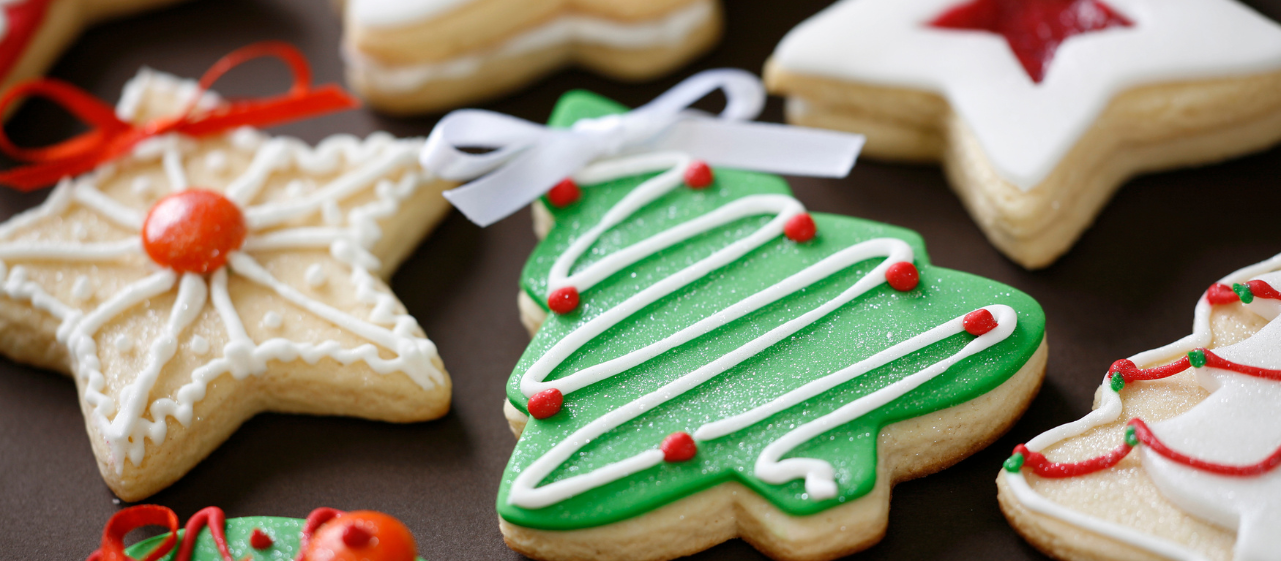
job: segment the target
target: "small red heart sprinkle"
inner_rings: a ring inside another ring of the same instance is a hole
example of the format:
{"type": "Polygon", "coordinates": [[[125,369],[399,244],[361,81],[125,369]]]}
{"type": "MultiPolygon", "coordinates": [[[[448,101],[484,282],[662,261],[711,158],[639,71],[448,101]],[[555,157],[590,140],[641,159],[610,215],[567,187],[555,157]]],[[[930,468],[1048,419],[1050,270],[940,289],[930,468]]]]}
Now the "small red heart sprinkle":
{"type": "Polygon", "coordinates": [[[557,208],[563,208],[572,204],[581,198],[581,190],[577,184],[571,179],[566,178],[548,191],[547,196],[550,203],[557,208]]]}
{"type": "Polygon", "coordinates": [[[980,336],[989,332],[996,328],[998,324],[992,314],[986,309],[981,308],[965,315],[963,319],[964,329],[973,336],[980,336]]]}
{"type": "Polygon", "coordinates": [[[571,312],[577,308],[579,304],[579,292],[572,286],[558,289],[554,291],[549,295],[548,302],[548,307],[554,312],[558,314],[565,314],[571,312]]]}
{"type": "Polygon", "coordinates": [[[787,220],[784,226],[784,234],[790,239],[797,242],[805,242],[814,238],[816,234],[816,225],[810,214],[806,213],[801,213],[787,220]]]}
{"type": "Polygon", "coordinates": [[[563,405],[563,395],[561,391],[555,388],[551,388],[537,393],[528,400],[527,409],[530,415],[537,419],[545,419],[554,415],[560,411],[563,405]]]}
{"type": "Polygon", "coordinates": [[[256,550],[261,550],[269,548],[273,545],[274,541],[271,537],[260,529],[255,528],[250,537],[250,545],[256,550]]]}
{"type": "Polygon", "coordinates": [[[694,160],[687,168],[684,174],[685,183],[690,187],[696,189],[700,189],[708,187],[713,182],[714,178],[713,172],[706,162],[699,160],[694,160]]]}
{"type": "Polygon", "coordinates": [[[666,437],[662,442],[660,446],[666,462],[683,462],[691,459],[697,454],[697,445],[691,436],[684,432],[675,432],[666,437]]]}
{"type": "Polygon", "coordinates": [[[887,268],[885,275],[889,285],[897,291],[904,292],[911,290],[917,286],[919,282],[919,273],[916,267],[910,262],[903,261],[894,264],[887,268]]]}

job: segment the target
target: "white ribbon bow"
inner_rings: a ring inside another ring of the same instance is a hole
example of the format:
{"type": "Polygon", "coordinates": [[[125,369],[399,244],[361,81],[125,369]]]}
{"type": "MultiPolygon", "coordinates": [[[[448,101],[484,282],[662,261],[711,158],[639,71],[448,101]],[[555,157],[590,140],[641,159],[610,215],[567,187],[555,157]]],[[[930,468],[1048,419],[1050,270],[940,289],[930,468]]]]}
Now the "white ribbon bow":
{"type": "Polygon", "coordinates": [[[481,110],[457,110],[442,118],[429,137],[419,158],[424,168],[443,179],[470,182],[443,195],[474,223],[485,227],[515,212],[595,160],[623,154],[667,150],[686,152],[710,165],[792,175],[842,177],[848,174],[865,139],[861,135],[749,121],[758,115],[767,96],[759,78],[748,72],[732,68],[703,71],[685,80],[647,104],[628,113],[578,121],[570,129],[556,129],[498,113],[481,110]],[[690,105],[719,88],[727,97],[726,108],[716,117],[688,109],[690,105]],[[458,147],[491,148],[490,152],[475,154],[462,151],[458,147]]]}

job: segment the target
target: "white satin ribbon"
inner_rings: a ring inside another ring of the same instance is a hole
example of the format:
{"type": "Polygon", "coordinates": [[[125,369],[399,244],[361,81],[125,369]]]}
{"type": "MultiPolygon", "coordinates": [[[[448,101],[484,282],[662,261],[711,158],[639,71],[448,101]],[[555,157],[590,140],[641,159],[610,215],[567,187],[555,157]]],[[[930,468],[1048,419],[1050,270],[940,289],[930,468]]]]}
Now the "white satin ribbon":
{"type": "Polygon", "coordinates": [[[425,169],[444,179],[470,182],[443,195],[474,223],[486,227],[529,204],[559,182],[598,159],[627,154],[662,150],[681,151],[715,166],[803,176],[846,177],[864,143],[864,136],[832,131],[750,122],[762,110],[766,94],[760,79],[748,72],[731,68],[698,72],[644,106],[623,114],[580,120],[568,129],[551,128],[514,117],[483,110],[457,110],[444,117],[433,130],[419,158],[425,169]],[[688,109],[690,105],[719,88],[727,98],[726,108],[716,117],[688,109]],[[483,154],[465,153],[460,147],[493,149],[483,154]]]}

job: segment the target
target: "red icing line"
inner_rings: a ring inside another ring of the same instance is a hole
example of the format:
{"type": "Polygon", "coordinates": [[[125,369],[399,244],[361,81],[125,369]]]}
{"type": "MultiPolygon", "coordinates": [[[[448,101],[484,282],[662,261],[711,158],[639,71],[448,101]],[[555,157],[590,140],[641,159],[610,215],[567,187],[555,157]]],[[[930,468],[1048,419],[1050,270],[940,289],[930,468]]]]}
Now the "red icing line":
{"type": "Polygon", "coordinates": [[[1240,477],[1261,475],[1271,471],[1281,464],[1281,446],[1270,455],[1258,463],[1246,465],[1233,465],[1221,464],[1198,459],[1173,450],[1160,441],[1156,436],[1141,419],[1136,418],[1131,420],[1128,425],[1134,427],[1137,438],[1155,452],[1172,461],[1198,470],[1226,476],[1236,476],[1240,477]]]}
{"type": "Polygon", "coordinates": [[[1249,287],[1251,293],[1256,299],[1260,298],[1265,299],[1281,299],[1281,293],[1262,280],[1253,280],[1246,283],[1249,287]]]}
{"type": "Polygon", "coordinates": [[[118,511],[107,523],[103,531],[100,549],[90,554],[86,561],[126,561],[132,559],[125,554],[124,536],[134,529],[146,526],[159,525],[168,527],[170,531],[168,536],[141,561],[155,561],[170,552],[174,546],[179,525],[178,517],[173,511],[165,507],[156,505],[139,505],[118,511]]]}
{"type": "Polygon", "coordinates": [[[1140,369],[1131,361],[1127,359],[1118,360],[1111,365],[1109,373],[1120,373],[1126,383],[1138,380],[1153,380],[1166,378],[1182,372],[1192,366],[1189,359],[1185,356],[1179,360],[1166,365],[1144,369],[1140,369]]]}
{"type": "Polygon", "coordinates": [[[1239,301],[1239,297],[1233,290],[1231,286],[1221,283],[1216,283],[1207,290],[1205,296],[1208,302],[1212,305],[1219,305],[1228,304],[1239,301]]]}
{"type": "Polygon", "coordinates": [[[1057,463],[1051,462],[1042,454],[1028,449],[1022,444],[1017,445],[1014,450],[1014,454],[1022,454],[1024,458],[1024,465],[1032,468],[1037,475],[1048,478],[1064,478],[1081,476],[1107,469],[1119,463],[1129,452],[1132,448],[1124,442],[1121,446],[1106,454],[1080,462],[1072,463],[1057,463]]]}
{"type": "Polygon", "coordinates": [[[1268,369],[1235,363],[1222,358],[1206,349],[1200,349],[1205,353],[1206,359],[1206,366],[1238,373],[1249,376],[1276,381],[1281,381],[1281,370],[1268,369]]]}
{"type": "Polygon", "coordinates": [[[173,561],[190,561],[194,550],[196,540],[201,530],[207,525],[218,550],[224,561],[236,561],[230,554],[225,536],[225,514],[220,508],[212,506],[200,510],[188,520],[179,552],[173,561]]]}
{"type": "Polygon", "coordinates": [[[10,4],[3,7],[4,13],[7,20],[7,27],[3,37],[0,41],[0,80],[7,79],[43,23],[51,0],[27,0],[10,4]]]}
{"type": "Polygon", "coordinates": [[[335,509],[322,507],[314,510],[308,515],[300,534],[298,549],[298,554],[294,561],[304,561],[304,556],[306,551],[307,545],[319,527],[326,523],[345,513],[335,509]]]}
{"type": "Polygon", "coordinates": [[[950,8],[928,24],[932,27],[962,30],[985,31],[1003,36],[1018,60],[1033,81],[1039,83],[1043,80],[1059,45],[1073,36],[1112,27],[1128,27],[1132,25],[1130,21],[1099,0],[974,0],[950,8]]]}

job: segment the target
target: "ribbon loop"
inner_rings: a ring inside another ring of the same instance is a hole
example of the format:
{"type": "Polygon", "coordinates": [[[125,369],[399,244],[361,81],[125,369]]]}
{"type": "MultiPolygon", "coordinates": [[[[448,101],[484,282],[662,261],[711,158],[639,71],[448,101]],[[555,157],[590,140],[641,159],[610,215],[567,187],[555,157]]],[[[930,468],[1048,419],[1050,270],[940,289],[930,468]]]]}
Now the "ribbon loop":
{"type": "Polygon", "coordinates": [[[568,129],[556,129],[509,116],[482,110],[456,110],[441,120],[430,136],[419,159],[424,168],[447,180],[471,182],[445,193],[446,198],[474,222],[484,227],[505,217],[536,199],[557,183],[596,160],[626,154],[665,150],[684,151],[713,165],[787,174],[838,177],[847,175],[864,141],[861,135],[751,122],[764,106],[766,91],[756,75],[737,69],[706,70],[687,79],[650,102],[627,113],[580,120],[568,129]],[[724,92],[727,102],[721,114],[712,116],[689,109],[692,104],[718,89],[724,92]],[[493,151],[473,154],[462,148],[487,148],[493,151]]]}
{"type": "Polygon", "coordinates": [[[64,177],[85,173],[128,152],[139,142],[150,137],[173,132],[199,137],[226,132],[241,126],[265,127],[355,107],[359,102],[335,85],[311,86],[311,70],[304,55],[294,47],[282,42],[268,41],[241,48],[220,59],[201,78],[197,94],[179,114],[136,125],[121,121],[111,107],[72,85],[55,80],[42,78],[21,82],[0,98],[0,111],[21,97],[33,95],[44,97],[60,105],[90,126],[90,131],[48,147],[23,148],[16,145],[0,130],[0,150],[29,164],[0,173],[0,183],[27,192],[56,182],[64,177]],[[286,93],[266,98],[236,101],[196,114],[196,108],[203,92],[228,71],[246,61],[271,55],[281,59],[290,67],[295,81],[286,93]]]}

